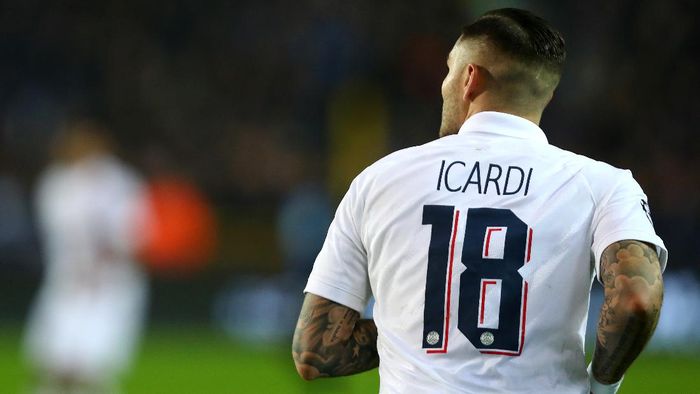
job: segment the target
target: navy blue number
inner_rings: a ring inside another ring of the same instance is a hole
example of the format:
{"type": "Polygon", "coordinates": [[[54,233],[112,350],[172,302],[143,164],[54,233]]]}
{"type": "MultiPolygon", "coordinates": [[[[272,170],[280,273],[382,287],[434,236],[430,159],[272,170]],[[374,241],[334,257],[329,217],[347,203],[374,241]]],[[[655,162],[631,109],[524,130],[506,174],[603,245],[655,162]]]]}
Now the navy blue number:
{"type": "Polygon", "coordinates": [[[458,315],[458,328],[477,349],[484,351],[491,349],[518,353],[520,348],[523,294],[523,279],[518,270],[524,265],[528,232],[528,226],[523,222],[510,210],[500,209],[479,208],[468,210],[468,214],[462,254],[462,262],[467,268],[460,276],[460,299],[458,315]],[[479,313],[479,303],[482,279],[501,279],[501,298],[498,328],[479,328],[477,324],[479,313]],[[502,259],[483,259],[483,253],[487,227],[507,228],[502,259]]]}
{"type": "Polygon", "coordinates": [[[431,225],[431,236],[428,257],[428,264],[426,278],[424,318],[423,348],[428,349],[442,348],[445,311],[445,283],[448,265],[450,236],[453,224],[454,206],[425,205],[423,211],[423,225],[431,225]]]}
{"type": "MultiPolygon", "coordinates": [[[[528,237],[528,226],[511,211],[506,209],[472,208],[467,211],[466,225],[461,260],[467,269],[461,274],[460,281],[458,318],[458,328],[476,348],[485,353],[508,354],[519,354],[521,348],[523,303],[524,280],[518,271],[524,264],[528,237]],[[479,304],[483,279],[501,280],[501,303],[499,309],[498,328],[478,328],[479,304]],[[507,228],[503,249],[503,257],[498,259],[485,259],[483,255],[488,227],[507,228]]],[[[423,210],[423,225],[432,225],[426,277],[423,341],[422,348],[427,349],[438,349],[443,348],[445,316],[445,293],[450,247],[450,237],[453,231],[454,206],[426,205],[423,210]]]]}

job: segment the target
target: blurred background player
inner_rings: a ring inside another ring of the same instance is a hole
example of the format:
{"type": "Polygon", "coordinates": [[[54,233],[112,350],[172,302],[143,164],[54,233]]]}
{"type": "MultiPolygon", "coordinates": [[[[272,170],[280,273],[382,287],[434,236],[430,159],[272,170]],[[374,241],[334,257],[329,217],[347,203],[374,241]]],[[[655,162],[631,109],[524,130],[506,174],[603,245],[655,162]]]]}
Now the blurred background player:
{"type": "Polygon", "coordinates": [[[141,330],[147,294],[146,277],[134,258],[141,241],[137,223],[141,208],[143,187],[140,177],[114,155],[111,142],[102,126],[90,120],[79,120],[68,125],[57,136],[51,162],[40,178],[37,190],[37,212],[46,263],[45,275],[29,321],[26,343],[28,356],[38,379],[36,393],[116,392],[118,376],[128,365],[141,330]]]}

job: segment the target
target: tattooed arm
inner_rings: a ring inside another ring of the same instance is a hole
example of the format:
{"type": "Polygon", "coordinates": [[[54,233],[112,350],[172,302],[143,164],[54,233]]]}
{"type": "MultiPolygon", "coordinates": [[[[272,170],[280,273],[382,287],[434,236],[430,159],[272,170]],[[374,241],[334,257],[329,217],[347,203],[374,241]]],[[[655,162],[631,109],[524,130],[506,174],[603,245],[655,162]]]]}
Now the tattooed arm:
{"type": "Polygon", "coordinates": [[[329,377],[349,375],[376,368],[379,363],[379,359],[376,348],[377,330],[373,320],[360,319],[357,311],[319,296],[308,293],[304,302],[294,335],[292,352],[298,373],[306,380],[310,380],[320,377],[329,377]]]}
{"type": "Polygon", "coordinates": [[[655,248],[638,241],[626,240],[610,244],[603,253],[600,268],[604,291],[604,303],[601,309],[597,332],[597,340],[592,363],[593,378],[602,383],[609,384],[619,381],[627,369],[640,353],[653,333],[657,323],[663,298],[663,284],[659,261],[655,248]]]}

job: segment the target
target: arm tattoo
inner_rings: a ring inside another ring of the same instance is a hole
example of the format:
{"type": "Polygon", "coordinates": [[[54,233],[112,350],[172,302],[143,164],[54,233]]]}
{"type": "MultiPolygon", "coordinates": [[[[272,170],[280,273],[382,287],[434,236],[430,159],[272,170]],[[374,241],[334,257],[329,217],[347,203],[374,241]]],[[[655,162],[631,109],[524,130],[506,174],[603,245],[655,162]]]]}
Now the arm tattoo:
{"type": "Polygon", "coordinates": [[[379,359],[376,347],[377,335],[377,328],[372,320],[360,320],[358,312],[342,305],[312,294],[307,294],[297,324],[293,340],[293,357],[299,373],[306,379],[312,379],[325,376],[333,377],[353,374],[376,368],[379,363],[379,359]]]}
{"type": "Polygon", "coordinates": [[[663,283],[656,249],[640,241],[620,241],[608,246],[603,253],[600,268],[604,291],[604,301],[600,314],[597,332],[597,338],[592,367],[595,378],[602,383],[608,384],[617,382],[640,353],[653,333],[657,323],[663,298],[663,283]]]}

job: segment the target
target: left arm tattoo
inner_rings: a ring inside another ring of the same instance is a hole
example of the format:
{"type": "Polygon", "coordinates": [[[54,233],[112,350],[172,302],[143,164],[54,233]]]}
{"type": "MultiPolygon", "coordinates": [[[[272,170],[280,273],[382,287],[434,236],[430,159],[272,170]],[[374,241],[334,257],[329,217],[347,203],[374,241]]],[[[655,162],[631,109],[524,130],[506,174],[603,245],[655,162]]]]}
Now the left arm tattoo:
{"type": "Polygon", "coordinates": [[[379,359],[376,346],[377,336],[377,328],[372,320],[360,319],[357,311],[319,296],[307,293],[297,324],[293,341],[293,356],[298,372],[304,379],[309,380],[319,377],[328,377],[349,375],[369,370],[378,367],[379,359]]]}
{"type": "Polygon", "coordinates": [[[601,383],[609,384],[619,381],[625,372],[640,353],[653,333],[658,320],[663,299],[663,282],[660,265],[655,248],[643,242],[632,240],[623,240],[610,245],[605,249],[601,258],[601,276],[604,287],[604,300],[599,317],[596,346],[592,362],[593,375],[601,383]]]}

